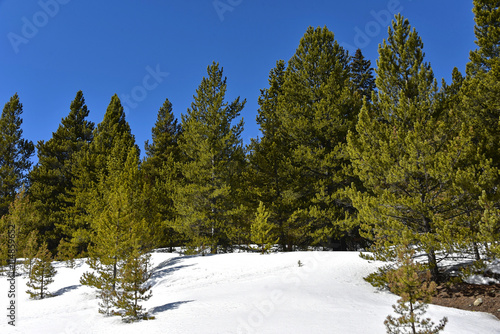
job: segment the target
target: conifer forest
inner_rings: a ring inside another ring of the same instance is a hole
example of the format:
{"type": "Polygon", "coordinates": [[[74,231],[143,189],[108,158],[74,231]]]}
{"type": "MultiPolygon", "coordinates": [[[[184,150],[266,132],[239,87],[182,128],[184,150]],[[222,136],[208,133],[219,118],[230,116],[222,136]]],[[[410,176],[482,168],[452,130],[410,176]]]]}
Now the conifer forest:
{"type": "MultiPolygon", "coordinates": [[[[398,13],[379,42],[377,62],[367,60],[359,48],[354,54],[343,48],[328,27],[308,27],[290,59],[279,59],[269,72],[268,85],[259,91],[257,123],[262,134],[244,146],[242,136],[245,124],[240,116],[246,105],[245,97],[229,99],[226,94],[229,83],[219,62],[210,62],[194,93],[191,105],[177,120],[168,95],[158,109],[156,123],[151,125],[151,141],[136,143],[118,94],[112,96],[101,123],[88,121],[89,111],[82,91],[77,91],[67,113],[49,139],[33,143],[23,137],[23,96],[14,93],[4,105],[0,120],[0,268],[5,271],[9,262],[9,240],[14,239],[18,272],[25,271],[29,280],[29,294],[34,298],[50,298],[50,283],[56,272],[50,261],[65,261],[69,265],[84,257],[92,270],[82,275],[80,283],[96,288],[100,314],[119,315],[126,321],[152,318],[140,304],[150,298],[150,251],[160,248],[172,252],[180,248],[185,255],[229,253],[242,249],[249,252],[336,251],[363,251],[363,257],[395,263],[397,268],[412,268],[413,279],[426,276],[426,289],[418,289],[421,294],[403,301],[427,300],[433,284],[448,280],[439,264],[450,255],[470,255],[479,263],[500,258],[500,35],[500,2],[489,0],[474,0],[476,49],[472,50],[464,73],[454,68],[451,82],[438,81],[425,57],[424,42],[407,18],[398,13]],[[412,261],[419,254],[418,264],[412,261]]],[[[368,278],[374,285],[388,285],[405,294],[404,274],[393,267],[385,267],[368,278]]],[[[385,325],[397,327],[397,319],[390,318],[385,325]]],[[[445,327],[445,318],[435,332],[445,327]]]]}

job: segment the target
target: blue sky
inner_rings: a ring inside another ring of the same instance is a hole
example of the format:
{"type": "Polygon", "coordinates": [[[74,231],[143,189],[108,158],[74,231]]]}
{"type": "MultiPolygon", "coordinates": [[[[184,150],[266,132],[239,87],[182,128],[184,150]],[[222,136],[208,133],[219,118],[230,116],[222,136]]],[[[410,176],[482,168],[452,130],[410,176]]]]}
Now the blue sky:
{"type": "Polygon", "coordinates": [[[35,142],[49,139],[69,110],[69,106],[78,90],[82,90],[90,111],[89,119],[99,124],[113,94],[117,93],[126,107],[126,116],[138,144],[143,149],[145,140],[150,139],[157,112],[167,97],[171,100],[176,117],[186,112],[208,65],[215,61],[220,63],[228,80],[228,101],[240,96],[248,100],[242,115],[245,121],[244,144],[260,134],[255,119],[258,107],[257,100],[261,89],[267,87],[268,73],[279,59],[289,60],[308,26],[326,26],[334,32],[336,40],[353,53],[358,46],[375,67],[378,45],[387,35],[388,15],[400,11],[423,38],[426,60],[430,63],[439,82],[444,77],[448,82],[454,66],[464,73],[470,49],[475,49],[473,27],[472,0],[366,0],[344,1],[320,0],[303,1],[291,0],[107,0],[103,1],[89,0],[0,0],[0,102],[1,108],[16,91],[24,105],[23,122],[24,137],[35,142]]]}

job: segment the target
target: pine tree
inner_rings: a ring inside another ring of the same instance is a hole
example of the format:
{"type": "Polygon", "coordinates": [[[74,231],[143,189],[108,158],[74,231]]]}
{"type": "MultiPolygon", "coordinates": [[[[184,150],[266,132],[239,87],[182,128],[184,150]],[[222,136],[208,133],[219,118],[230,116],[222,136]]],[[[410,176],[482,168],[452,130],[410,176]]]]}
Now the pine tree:
{"type": "Polygon", "coordinates": [[[253,203],[263,202],[270,214],[268,221],[274,225],[279,233],[282,251],[290,248],[292,243],[287,222],[294,210],[291,198],[293,194],[292,186],[294,178],[294,170],[290,164],[291,151],[287,139],[286,131],[279,116],[278,105],[279,99],[284,97],[282,88],[286,66],[284,60],[276,62],[276,67],[270,71],[268,82],[270,87],[262,90],[258,101],[259,105],[258,115],[256,120],[262,134],[262,138],[252,139],[248,149],[249,153],[248,158],[250,165],[246,175],[247,179],[246,189],[249,197],[248,202],[253,203]]]}
{"type": "Polygon", "coordinates": [[[181,236],[172,226],[173,221],[175,221],[176,215],[173,200],[176,185],[181,181],[181,174],[177,167],[180,161],[180,152],[178,146],[178,140],[181,132],[181,128],[174,116],[172,109],[172,105],[168,98],[158,112],[158,116],[155,125],[152,129],[152,143],[146,142],[145,146],[146,158],[141,167],[145,178],[145,182],[150,186],[150,194],[148,197],[148,204],[151,208],[149,216],[151,221],[154,221],[158,229],[156,234],[158,246],[163,247],[169,246],[172,252],[174,245],[180,241],[181,236]]]}
{"type": "Polygon", "coordinates": [[[31,232],[35,230],[35,226],[37,226],[37,218],[34,212],[33,207],[23,187],[16,195],[15,199],[10,205],[8,210],[9,212],[0,219],[0,234],[6,235],[5,242],[1,242],[4,246],[3,255],[3,260],[7,262],[10,267],[10,271],[14,276],[17,275],[17,270],[18,258],[23,257],[23,250],[29,240],[31,232]]]}
{"type": "Polygon", "coordinates": [[[231,233],[237,228],[239,208],[238,203],[235,199],[238,193],[237,188],[243,166],[244,154],[240,137],[243,127],[243,120],[236,121],[246,102],[236,98],[231,104],[225,101],[227,85],[219,64],[215,62],[207,68],[208,77],[204,77],[197,91],[190,109],[182,117],[182,127],[183,131],[179,141],[179,146],[182,156],[181,170],[184,182],[177,187],[174,201],[176,209],[179,215],[178,222],[179,229],[191,240],[192,246],[203,249],[210,248],[212,253],[217,253],[219,246],[231,247],[231,233]]]}
{"type": "Polygon", "coordinates": [[[116,93],[112,98],[101,123],[99,123],[93,133],[93,141],[89,144],[83,145],[81,149],[74,157],[73,181],[74,185],[68,197],[71,204],[66,212],[66,219],[65,224],[66,234],[71,235],[70,241],[74,246],[77,253],[83,254],[87,252],[91,237],[91,228],[92,212],[99,212],[103,207],[103,202],[95,200],[103,195],[97,185],[105,181],[109,173],[108,161],[117,142],[122,146],[122,150],[114,152],[114,160],[125,162],[130,148],[134,146],[139,157],[139,150],[135,143],[135,138],[132,134],[120,101],[116,93]]]}
{"type": "Polygon", "coordinates": [[[481,206],[483,210],[482,212],[481,223],[479,227],[480,239],[488,245],[487,250],[489,254],[486,254],[494,258],[500,257],[500,209],[497,204],[493,201],[488,199],[489,195],[488,197],[485,190],[479,200],[481,206]]]}
{"type": "Polygon", "coordinates": [[[354,129],[356,118],[361,105],[361,99],[355,93],[355,88],[351,81],[348,52],[341,47],[327,28],[315,28],[310,27],[301,40],[293,57],[289,60],[282,87],[283,95],[278,104],[278,113],[284,128],[285,138],[291,149],[290,166],[295,172],[292,191],[294,199],[295,211],[288,220],[293,229],[298,231],[294,242],[300,246],[313,245],[326,245],[331,238],[338,238],[352,228],[344,218],[351,205],[342,190],[354,180],[344,167],[349,163],[346,149],[346,136],[349,130],[354,129]]]}
{"type": "Polygon", "coordinates": [[[137,150],[135,146],[129,147],[126,162],[121,161],[126,146],[117,140],[107,163],[106,174],[101,174],[97,190],[98,196],[93,198],[92,203],[102,203],[93,205],[89,215],[91,220],[92,235],[92,243],[89,249],[89,256],[88,265],[95,271],[85,273],[80,280],[82,284],[97,288],[98,296],[101,300],[99,312],[108,315],[115,314],[112,308],[116,301],[118,291],[120,287],[120,266],[125,263],[134,250],[135,245],[141,245],[141,251],[146,252],[153,246],[150,228],[143,217],[145,208],[141,206],[142,187],[139,169],[139,160],[137,150]]]}
{"type": "Polygon", "coordinates": [[[275,227],[272,223],[268,222],[268,219],[270,215],[263,203],[264,202],[260,202],[255,217],[255,219],[251,226],[251,231],[252,241],[259,245],[262,254],[268,253],[271,248],[276,244],[277,244],[279,240],[276,236],[274,231],[275,227]]]}
{"type": "Polygon", "coordinates": [[[57,272],[56,271],[51,263],[52,259],[51,255],[47,247],[47,244],[44,242],[39,249],[29,277],[29,281],[27,285],[29,289],[26,291],[30,296],[30,298],[35,299],[37,298],[42,299],[52,296],[48,291],[48,286],[53,282],[53,278],[57,272]]]}
{"type": "Polygon", "coordinates": [[[357,49],[355,53],[354,57],[351,58],[350,66],[350,70],[353,84],[356,90],[360,93],[362,97],[368,99],[366,100],[371,101],[371,95],[375,88],[375,79],[373,76],[373,70],[371,67],[371,61],[364,58],[364,57],[360,49],[357,49]]]}
{"type": "Polygon", "coordinates": [[[62,119],[57,131],[52,133],[52,138],[45,142],[40,140],[37,145],[38,162],[30,174],[30,195],[36,210],[44,224],[38,228],[40,234],[48,244],[50,250],[54,250],[62,238],[71,238],[71,231],[65,223],[66,219],[65,215],[72,204],[68,199],[70,193],[74,187],[73,183],[74,163],[73,156],[80,151],[83,146],[91,142],[94,124],[86,119],[89,113],[83,95],[82,91],[78,91],[70,106],[69,115],[62,119]]]}
{"type": "Polygon", "coordinates": [[[178,139],[181,132],[181,127],[178,123],[172,111],[172,104],[167,98],[162,107],[159,109],[155,125],[152,129],[152,143],[146,140],[145,147],[145,151],[147,158],[143,166],[143,169],[150,169],[150,173],[158,177],[158,170],[160,170],[164,163],[168,161],[172,157],[176,160],[178,160],[179,153],[178,144],[178,139]]]}
{"type": "Polygon", "coordinates": [[[364,104],[359,116],[356,131],[348,134],[348,148],[354,170],[361,180],[367,192],[352,191],[351,197],[358,212],[358,218],[362,223],[363,235],[374,242],[374,251],[381,258],[394,256],[391,246],[400,244],[402,232],[411,234],[411,243],[416,245],[418,251],[426,254],[433,281],[439,279],[437,252],[445,248],[459,236],[450,237],[450,230],[457,226],[465,213],[462,209],[468,198],[462,196],[463,190],[459,185],[469,180],[479,180],[478,171],[468,163],[476,153],[472,140],[473,133],[464,121],[466,116],[458,110],[450,109],[443,110],[443,104],[437,98],[437,87],[430,64],[424,62],[423,44],[415,29],[411,29],[408,21],[398,14],[393,22],[388,37],[380,46],[376,81],[378,93],[372,95],[373,105],[364,104]]]}
{"type": "Polygon", "coordinates": [[[426,279],[423,283],[418,273],[425,272],[425,267],[414,262],[413,259],[415,252],[407,245],[399,247],[397,258],[399,268],[388,273],[388,280],[391,291],[401,297],[398,301],[397,305],[393,305],[394,313],[401,315],[396,318],[390,315],[387,318],[384,323],[386,326],[388,334],[436,334],[442,331],[448,321],[446,317],[442,319],[438,325],[434,326],[434,323],[428,318],[422,318],[426,312],[427,306],[436,290],[436,284],[430,281],[430,274],[427,270],[427,275],[426,279]]]}
{"type": "Polygon", "coordinates": [[[0,217],[7,214],[10,203],[14,201],[17,192],[26,181],[27,174],[30,168],[32,163],[30,159],[34,153],[34,146],[32,142],[22,138],[22,120],[21,116],[23,111],[17,92],[5,105],[0,118],[0,217]]]}
{"type": "Polygon", "coordinates": [[[471,160],[477,165],[477,169],[482,171],[481,182],[472,179],[462,187],[470,199],[468,204],[469,210],[468,216],[462,224],[463,228],[469,231],[470,236],[465,244],[466,247],[472,245],[476,260],[480,259],[478,242],[492,240],[491,237],[495,235],[495,214],[500,207],[500,193],[497,186],[500,182],[500,149],[497,144],[500,140],[500,80],[500,26],[499,22],[500,14],[500,5],[499,1],[483,0],[474,0],[474,4],[476,45],[480,48],[470,52],[470,61],[467,65],[467,74],[460,91],[461,98],[459,106],[468,116],[467,121],[474,129],[473,143],[478,147],[478,154],[471,160]]]}
{"type": "Polygon", "coordinates": [[[37,237],[37,232],[32,230],[28,236],[26,243],[23,250],[24,264],[25,272],[27,273],[28,277],[31,275],[33,266],[34,265],[39,248],[37,237]]]}
{"type": "Polygon", "coordinates": [[[479,71],[484,72],[489,72],[495,65],[497,63],[500,56],[500,3],[496,0],[474,0],[473,3],[474,4],[473,11],[475,15],[475,22],[476,24],[474,30],[476,38],[475,44],[480,48],[470,52],[470,59],[471,61],[467,66],[468,75],[475,76],[479,71]]]}
{"type": "MultiPolygon", "coordinates": [[[[135,244],[132,251],[121,265],[120,269],[119,278],[120,288],[117,294],[117,299],[114,305],[121,310],[121,317],[125,322],[129,322],[144,319],[152,319],[145,310],[139,303],[142,301],[146,301],[152,296],[151,287],[147,282],[151,276],[151,272],[149,268],[149,263],[150,255],[144,253],[139,244],[135,244]]],[[[133,235],[132,239],[136,239],[133,235]]]]}

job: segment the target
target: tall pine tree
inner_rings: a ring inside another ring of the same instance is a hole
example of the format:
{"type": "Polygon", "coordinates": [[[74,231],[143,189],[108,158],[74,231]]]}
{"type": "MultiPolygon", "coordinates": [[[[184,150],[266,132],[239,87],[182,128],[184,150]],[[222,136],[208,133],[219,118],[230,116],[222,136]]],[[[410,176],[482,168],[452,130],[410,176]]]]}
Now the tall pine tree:
{"type": "Polygon", "coordinates": [[[91,233],[91,210],[98,210],[103,205],[93,199],[104,196],[98,188],[98,184],[107,178],[109,173],[108,161],[116,142],[123,146],[120,156],[113,157],[125,163],[130,148],[135,146],[137,155],[139,155],[139,150],[135,143],[135,138],[132,134],[129,124],[126,120],[124,110],[116,93],[111,99],[103,119],[94,130],[92,142],[82,146],[81,150],[73,156],[73,187],[68,196],[69,205],[66,211],[65,230],[67,235],[71,235],[71,242],[78,253],[85,254],[90,241],[91,233]]]}
{"type": "MultiPolygon", "coordinates": [[[[472,187],[471,196],[475,200],[480,196],[481,214],[470,215],[474,225],[473,231],[478,237],[479,241],[490,242],[490,250],[498,252],[498,238],[500,234],[499,214],[500,210],[500,192],[498,188],[500,181],[500,148],[497,144],[500,140],[500,8],[500,2],[495,0],[474,0],[475,28],[476,43],[478,48],[470,53],[470,61],[467,65],[467,75],[461,91],[462,95],[461,106],[467,112],[468,120],[475,129],[474,141],[480,151],[475,160],[480,167],[491,175],[490,180],[481,187],[476,186],[472,187]]],[[[472,206],[478,202],[470,201],[472,206]]],[[[477,246],[473,245],[477,255],[477,246]]]]}
{"type": "Polygon", "coordinates": [[[274,225],[279,233],[282,250],[290,249],[292,242],[291,232],[288,226],[287,222],[294,210],[292,198],[293,192],[294,169],[290,165],[290,159],[291,151],[284,126],[279,115],[278,106],[279,99],[283,97],[283,86],[286,67],[284,60],[280,60],[270,72],[268,81],[269,87],[261,90],[261,94],[258,101],[259,105],[258,115],[256,119],[262,134],[262,138],[252,139],[250,146],[248,157],[250,165],[246,173],[248,194],[250,204],[256,207],[261,202],[265,205],[269,212],[268,222],[274,225]]]}
{"type": "Polygon", "coordinates": [[[140,256],[152,248],[151,233],[149,226],[144,218],[146,208],[141,205],[141,199],[143,195],[142,180],[140,176],[138,152],[134,146],[128,148],[122,142],[117,140],[108,159],[106,171],[100,172],[98,185],[91,202],[93,206],[89,210],[89,216],[91,223],[91,244],[89,248],[89,265],[95,271],[85,273],[81,279],[82,284],[98,288],[100,300],[100,312],[110,316],[112,306],[115,305],[120,287],[120,267],[126,264],[132,253],[137,255],[130,260],[137,261],[140,256]],[[126,161],[121,160],[126,153],[126,161]]]}
{"type": "Polygon", "coordinates": [[[283,93],[278,103],[278,113],[286,135],[285,139],[291,147],[290,164],[295,173],[292,192],[295,211],[288,220],[288,224],[296,231],[294,243],[300,246],[315,245],[328,245],[332,238],[340,238],[345,231],[353,228],[344,218],[351,205],[342,190],[354,180],[345,167],[348,163],[348,156],[346,150],[346,136],[349,130],[354,129],[356,118],[361,106],[361,99],[355,93],[356,89],[351,80],[349,57],[347,51],[342,48],[335,39],[333,33],[326,28],[314,28],[310,27],[301,40],[293,57],[289,60],[282,87],[283,93]]]}
{"type": "Polygon", "coordinates": [[[375,88],[375,79],[373,76],[373,70],[371,67],[371,61],[364,58],[364,57],[360,49],[357,49],[354,56],[352,58],[350,64],[350,68],[352,79],[354,85],[356,90],[360,93],[362,97],[368,99],[366,100],[371,101],[371,94],[375,88]]]}
{"type": "Polygon", "coordinates": [[[73,156],[80,151],[82,147],[92,141],[94,124],[86,119],[89,114],[82,91],[78,91],[75,98],[71,103],[69,115],[62,119],[57,131],[52,134],[52,138],[45,142],[40,140],[37,145],[38,162],[30,174],[30,196],[43,224],[38,229],[40,234],[47,243],[50,250],[54,250],[62,238],[71,238],[71,231],[65,223],[65,212],[72,203],[68,199],[69,194],[73,190],[74,164],[73,156]]]}
{"type": "Polygon", "coordinates": [[[31,158],[34,153],[34,146],[32,142],[22,138],[22,131],[21,126],[23,121],[21,117],[23,108],[16,93],[5,105],[0,118],[0,213],[0,217],[7,214],[10,203],[13,202],[17,192],[23,183],[26,183],[27,175],[32,165],[31,158]]]}
{"type": "Polygon", "coordinates": [[[181,128],[176,119],[172,111],[172,105],[167,98],[163,105],[159,110],[156,123],[152,130],[152,143],[146,142],[145,146],[146,158],[141,165],[145,181],[150,186],[150,195],[147,199],[147,205],[151,208],[149,214],[149,220],[154,221],[157,228],[157,233],[155,233],[159,247],[169,247],[172,252],[173,246],[180,242],[181,236],[172,226],[176,216],[173,198],[175,191],[175,187],[181,180],[181,174],[178,169],[178,165],[180,160],[180,153],[178,145],[178,140],[181,133],[181,128]]]}
{"type": "Polygon", "coordinates": [[[477,179],[476,170],[467,164],[475,153],[471,132],[464,122],[464,115],[454,109],[444,110],[437,100],[437,87],[430,65],[424,61],[423,44],[421,39],[405,18],[398,14],[392,23],[388,38],[380,45],[376,81],[378,93],[372,95],[373,104],[364,103],[355,131],[348,135],[348,148],[354,169],[366,188],[368,192],[352,192],[352,198],[366,236],[374,241],[374,249],[380,258],[394,256],[391,246],[399,244],[403,233],[410,236],[410,243],[425,254],[434,282],[439,279],[437,252],[445,248],[450,238],[448,231],[458,224],[463,213],[462,206],[466,200],[458,184],[465,179],[477,179]]]}
{"type": "Polygon", "coordinates": [[[178,222],[179,229],[191,239],[193,246],[203,250],[209,248],[212,253],[217,253],[219,246],[231,246],[231,235],[238,223],[238,204],[236,200],[238,182],[244,159],[244,154],[240,136],[243,129],[243,120],[237,120],[246,101],[240,101],[239,97],[230,103],[225,101],[227,86],[223,71],[216,62],[207,67],[208,77],[204,77],[197,91],[190,109],[182,117],[182,134],[179,141],[179,146],[183,160],[181,169],[184,182],[177,187],[174,202],[179,215],[178,222]]]}

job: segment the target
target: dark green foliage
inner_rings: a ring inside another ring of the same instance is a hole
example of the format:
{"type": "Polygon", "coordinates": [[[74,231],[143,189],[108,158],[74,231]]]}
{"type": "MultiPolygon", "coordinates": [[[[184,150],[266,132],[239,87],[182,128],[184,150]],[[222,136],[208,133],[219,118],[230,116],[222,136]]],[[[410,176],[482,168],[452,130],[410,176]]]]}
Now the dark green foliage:
{"type": "Polygon", "coordinates": [[[269,77],[269,88],[262,89],[258,102],[260,107],[258,111],[257,121],[263,136],[257,139],[253,139],[249,147],[248,159],[250,163],[250,167],[247,171],[249,202],[256,206],[259,201],[263,202],[270,214],[268,221],[276,226],[279,233],[281,246],[284,251],[291,246],[290,231],[287,225],[288,218],[294,210],[291,199],[293,195],[291,188],[293,184],[294,172],[290,165],[290,148],[278,109],[279,98],[284,98],[282,89],[286,67],[284,61],[280,60],[270,72],[269,77]]]}
{"type": "Polygon", "coordinates": [[[0,181],[0,217],[8,213],[9,204],[14,201],[17,192],[26,181],[27,175],[32,164],[30,159],[34,153],[34,146],[32,142],[22,138],[22,120],[21,116],[23,111],[17,92],[5,105],[0,118],[0,181]]]}
{"type": "Polygon", "coordinates": [[[497,63],[500,56],[500,3],[496,0],[474,0],[473,3],[474,4],[473,11],[475,15],[475,22],[476,24],[474,30],[476,38],[475,44],[480,48],[470,52],[470,62],[467,67],[468,75],[475,76],[478,71],[487,72],[492,69],[494,63],[497,63]]]}
{"type": "Polygon", "coordinates": [[[246,102],[236,98],[231,104],[225,101],[227,85],[222,69],[215,62],[207,68],[208,77],[204,77],[197,91],[190,109],[182,117],[182,134],[179,140],[182,161],[180,169],[184,181],[177,187],[174,201],[179,217],[177,221],[178,230],[186,235],[191,241],[193,246],[199,247],[200,251],[209,248],[212,253],[217,253],[219,246],[231,246],[232,233],[238,228],[238,221],[239,206],[237,200],[239,179],[243,168],[244,154],[240,137],[243,127],[243,120],[236,121],[246,102]]]}
{"type": "Polygon", "coordinates": [[[74,186],[73,182],[75,170],[74,166],[75,162],[73,158],[75,154],[79,152],[83,146],[91,142],[93,137],[94,124],[86,120],[89,113],[82,92],[78,91],[70,106],[70,111],[67,117],[63,118],[57,130],[47,142],[39,141],[37,145],[38,162],[30,174],[30,195],[42,223],[38,230],[43,240],[47,241],[50,250],[55,250],[62,238],[71,238],[71,229],[66,223],[66,212],[70,210],[73,204],[69,198],[74,186]]]}
{"type": "Polygon", "coordinates": [[[498,249],[496,245],[498,233],[498,214],[500,207],[500,193],[498,187],[500,183],[500,148],[498,144],[500,140],[500,53],[500,5],[499,1],[483,0],[475,0],[474,4],[476,44],[480,47],[470,53],[470,61],[467,65],[467,76],[462,85],[460,107],[468,116],[466,121],[475,130],[473,140],[478,149],[478,153],[473,161],[483,173],[483,179],[488,179],[478,185],[477,179],[471,178],[465,180],[467,184],[466,191],[471,199],[469,205],[471,209],[470,218],[463,223],[470,232],[470,240],[476,256],[476,261],[480,259],[477,242],[488,241],[492,242],[492,250],[498,249]],[[481,198],[478,204],[477,198],[481,198]]]}
{"type": "Polygon", "coordinates": [[[109,167],[109,161],[111,156],[118,162],[125,163],[130,148],[135,147],[135,152],[139,157],[139,150],[135,143],[135,139],[125,118],[123,108],[117,95],[113,95],[103,119],[98,125],[93,134],[93,140],[90,144],[84,145],[80,151],[74,156],[73,182],[74,186],[67,200],[71,203],[66,211],[67,216],[65,229],[69,240],[73,245],[76,253],[83,254],[87,252],[92,235],[91,233],[92,213],[101,211],[104,203],[99,199],[103,198],[103,189],[97,186],[104,183],[110,174],[109,167]],[[121,148],[112,152],[118,142],[121,148]]]}
{"type": "Polygon", "coordinates": [[[371,101],[371,95],[375,88],[375,79],[373,76],[373,71],[370,60],[365,59],[360,49],[357,49],[354,56],[351,60],[350,66],[350,70],[352,78],[352,81],[356,90],[360,93],[361,97],[371,101]]]}
{"type": "MultiPolygon", "coordinates": [[[[159,109],[155,125],[152,129],[152,143],[146,140],[145,147],[147,161],[146,165],[150,165],[151,170],[159,170],[166,161],[168,161],[172,155],[177,161],[179,156],[178,142],[178,138],[181,132],[181,128],[174,115],[172,109],[172,105],[168,99],[166,99],[162,107],[159,109]]],[[[143,169],[147,169],[145,165],[143,169]]]]}
{"type": "Polygon", "coordinates": [[[54,268],[51,262],[52,261],[52,257],[47,247],[47,244],[44,242],[39,249],[31,271],[27,285],[29,289],[26,291],[32,299],[42,299],[52,296],[48,291],[48,285],[53,282],[53,278],[57,272],[54,268]]]}
{"type": "Polygon", "coordinates": [[[172,109],[172,105],[168,99],[159,110],[157,120],[152,130],[152,143],[146,142],[145,146],[146,158],[141,167],[146,184],[149,185],[149,195],[147,198],[147,204],[151,209],[149,213],[149,219],[156,225],[156,231],[155,235],[158,247],[172,247],[181,241],[182,236],[172,226],[176,216],[173,198],[176,186],[181,180],[182,175],[178,169],[178,165],[180,160],[180,153],[178,145],[178,140],[181,133],[181,128],[174,116],[172,109]]]}
{"type": "Polygon", "coordinates": [[[361,105],[361,101],[351,80],[349,57],[347,52],[341,47],[327,28],[315,28],[310,27],[300,42],[295,54],[289,61],[282,86],[282,95],[278,100],[278,112],[290,153],[288,168],[293,177],[291,188],[287,194],[294,207],[294,211],[287,221],[289,225],[295,232],[294,243],[300,246],[311,245],[327,245],[329,239],[342,236],[344,232],[353,228],[344,218],[351,205],[343,192],[344,188],[355,180],[345,168],[349,161],[346,149],[346,137],[348,132],[354,129],[356,118],[361,105]]]}
{"type": "Polygon", "coordinates": [[[355,133],[350,133],[348,137],[350,157],[355,171],[368,191],[364,192],[352,191],[351,197],[357,210],[365,236],[375,242],[373,249],[384,259],[395,255],[389,246],[400,244],[402,232],[411,234],[410,239],[427,257],[433,280],[438,280],[437,251],[453,247],[449,241],[459,241],[463,236],[462,222],[467,212],[464,208],[470,198],[463,195],[467,180],[475,180],[480,188],[488,181],[480,177],[482,172],[469,164],[477,151],[472,141],[473,133],[464,123],[465,115],[453,108],[444,110],[442,101],[437,99],[438,93],[430,64],[424,62],[423,43],[416,32],[402,16],[398,15],[392,24],[388,38],[380,46],[376,81],[378,93],[373,95],[373,106],[365,103],[361,111],[355,133]]]}

